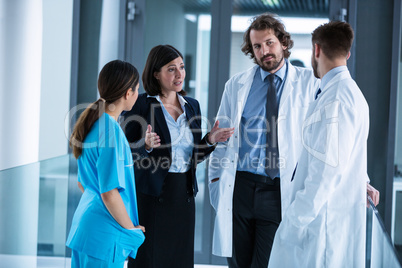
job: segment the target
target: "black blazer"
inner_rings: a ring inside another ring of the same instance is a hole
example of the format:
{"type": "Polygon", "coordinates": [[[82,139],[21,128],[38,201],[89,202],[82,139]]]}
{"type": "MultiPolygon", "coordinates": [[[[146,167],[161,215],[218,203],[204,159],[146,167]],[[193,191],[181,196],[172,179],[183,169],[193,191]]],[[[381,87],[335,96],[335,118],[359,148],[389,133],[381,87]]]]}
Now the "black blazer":
{"type": "MultiPolygon", "coordinates": [[[[146,92],[139,95],[137,100],[131,111],[125,113],[121,125],[129,142],[133,156],[134,164],[135,178],[137,191],[154,196],[160,196],[164,180],[172,163],[171,154],[171,139],[169,130],[160,103],[154,98],[148,98],[146,92]],[[153,149],[149,154],[145,149],[145,133],[149,123],[152,127],[152,131],[157,133],[160,137],[161,141],[161,146],[153,149]]],[[[196,165],[207,157],[215,148],[215,146],[207,146],[206,139],[208,134],[201,138],[201,113],[198,101],[189,97],[184,97],[187,102],[185,106],[186,117],[194,138],[194,147],[191,162],[190,172],[192,177],[192,194],[195,196],[198,191],[196,176],[196,165]]]]}

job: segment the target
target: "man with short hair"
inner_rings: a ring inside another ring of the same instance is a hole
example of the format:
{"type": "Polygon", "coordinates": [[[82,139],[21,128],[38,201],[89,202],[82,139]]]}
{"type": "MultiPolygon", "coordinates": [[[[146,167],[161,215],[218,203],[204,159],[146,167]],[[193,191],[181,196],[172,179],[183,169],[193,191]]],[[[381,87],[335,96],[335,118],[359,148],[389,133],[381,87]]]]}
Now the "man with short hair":
{"type": "MultiPolygon", "coordinates": [[[[275,232],[281,220],[281,189],[286,189],[291,182],[292,175],[302,150],[301,135],[302,125],[310,102],[314,100],[313,95],[318,88],[318,81],[314,77],[312,70],[293,66],[288,60],[293,43],[283,24],[275,15],[266,13],[255,17],[244,35],[242,51],[253,59],[256,65],[245,72],[237,74],[226,83],[217,117],[222,127],[235,127],[235,132],[229,142],[219,145],[210,157],[209,168],[209,185],[212,205],[216,211],[213,245],[213,254],[226,257],[230,268],[267,267],[275,232]]],[[[282,191],[282,204],[287,204],[289,199],[282,191]]]]}
{"type": "Polygon", "coordinates": [[[330,22],[318,27],[312,34],[313,51],[312,64],[315,76],[321,79],[321,85],[315,95],[316,100],[312,103],[302,129],[303,150],[298,162],[291,188],[291,203],[283,209],[283,218],[275,237],[269,264],[270,268],[285,267],[365,267],[366,210],[367,154],[367,141],[369,129],[369,109],[362,92],[351,77],[346,64],[349,57],[354,35],[353,30],[347,22],[330,22]]]}

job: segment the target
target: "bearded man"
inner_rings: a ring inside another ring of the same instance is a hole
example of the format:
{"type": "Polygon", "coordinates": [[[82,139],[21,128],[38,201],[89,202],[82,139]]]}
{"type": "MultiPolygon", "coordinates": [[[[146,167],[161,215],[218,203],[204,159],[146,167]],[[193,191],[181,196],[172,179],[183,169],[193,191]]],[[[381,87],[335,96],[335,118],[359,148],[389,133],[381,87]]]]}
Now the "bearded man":
{"type": "MultiPolygon", "coordinates": [[[[244,35],[242,51],[253,59],[256,65],[244,72],[235,75],[226,83],[217,117],[221,127],[235,127],[235,132],[228,142],[219,145],[211,155],[209,163],[209,185],[211,204],[216,212],[212,252],[214,255],[226,257],[230,268],[261,267],[266,268],[269,260],[274,237],[282,216],[286,216],[291,203],[295,204],[294,195],[299,186],[301,179],[295,180],[295,173],[307,167],[299,161],[304,160],[301,154],[306,145],[302,139],[309,105],[315,101],[319,88],[320,76],[311,69],[293,66],[288,60],[293,43],[283,24],[275,14],[266,13],[253,18],[251,24],[244,35]]],[[[373,200],[376,206],[379,201],[379,192],[369,184],[367,175],[358,179],[366,181],[367,193],[373,200]]],[[[285,254],[279,254],[276,265],[287,260],[292,261],[292,256],[287,258],[285,254]]],[[[316,71],[320,71],[313,59],[312,65],[316,71]]],[[[292,241],[288,235],[287,240],[292,241]]]]}
{"type": "MultiPolygon", "coordinates": [[[[288,60],[293,43],[282,22],[272,14],[267,13],[255,17],[245,34],[242,51],[253,59],[256,65],[242,73],[237,74],[226,83],[217,117],[222,127],[235,127],[235,132],[230,141],[219,145],[210,157],[209,168],[209,183],[211,203],[216,212],[213,247],[213,254],[226,257],[230,268],[267,267],[275,232],[281,220],[281,188],[287,189],[291,182],[292,176],[302,149],[301,135],[302,125],[306,115],[308,104],[314,100],[314,93],[318,90],[319,80],[315,79],[312,70],[293,66],[288,60]]],[[[282,204],[291,202],[282,192],[282,204]]]]}

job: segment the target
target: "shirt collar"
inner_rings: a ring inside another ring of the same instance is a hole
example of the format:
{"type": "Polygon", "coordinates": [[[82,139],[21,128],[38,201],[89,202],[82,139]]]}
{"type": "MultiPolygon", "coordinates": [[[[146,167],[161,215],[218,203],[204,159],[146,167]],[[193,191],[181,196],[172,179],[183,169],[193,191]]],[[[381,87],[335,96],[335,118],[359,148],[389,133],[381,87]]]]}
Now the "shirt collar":
{"type": "MultiPolygon", "coordinates": [[[[180,104],[184,109],[184,107],[187,102],[183,96],[179,94],[176,94],[178,98],[180,104]]],[[[151,96],[152,95],[147,95],[148,98],[155,98],[159,103],[163,104],[161,100],[159,95],[151,96]]]]}
{"type": "Polygon", "coordinates": [[[320,87],[322,91],[323,90],[328,82],[339,73],[344,71],[346,70],[347,72],[347,66],[340,66],[336,67],[327,72],[321,80],[321,83],[320,87]]]}
{"type": "MultiPolygon", "coordinates": [[[[283,81],[285,77],[288,63],[288,60],[286,59],[284,59],[285,62],[283,66],[275,73],[274,74],[282,80],[280,81],[283,81]]],[[[270,75],[271,73],[268,72],[263,70],[261,67],[259,67],[262,81],[264,81],[266,77],[270,75]]]]}
{"type": "Polygon", "coordinates": [[[179,94],[177,94],[179,102],[180,102],[181,106],[183,106],[184,107],[187,102],[183,96],[179,94]]]}

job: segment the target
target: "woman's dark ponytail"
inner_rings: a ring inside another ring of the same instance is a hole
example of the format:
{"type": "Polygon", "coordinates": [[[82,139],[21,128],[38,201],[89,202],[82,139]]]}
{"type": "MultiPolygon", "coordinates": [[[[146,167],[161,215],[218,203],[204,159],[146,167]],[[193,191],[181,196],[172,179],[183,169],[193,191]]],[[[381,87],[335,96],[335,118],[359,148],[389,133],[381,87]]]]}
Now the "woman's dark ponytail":
{"type": "Polygon", "coordinates": [[[70,138],[69,145],[73,150],[73,154],[76,159],[82,154],[83,146],[83,142],[85,138],[89,132],[94,123],[98,120],[105,110],[105,102],[99,99],[95,102],[89,105],[79,117],[75,125],[72,133],[70,138]]]}
{"type": "Polygon", "coordinates": [[[103,67],[99,75],[98,82],[98,88],[101,98],[87,107],[77,120],[72,133],[70,137],[69,144],[73,151],[74,157],[78,159],[82,153],[84,140],[94,124],[105,111],[107,104],[111,104],[125,95],[128,89],[135,90],[139,82],[139,74],[137,70],[134,66],[127,62],[116,60],[108,63],[103,67]]]}

